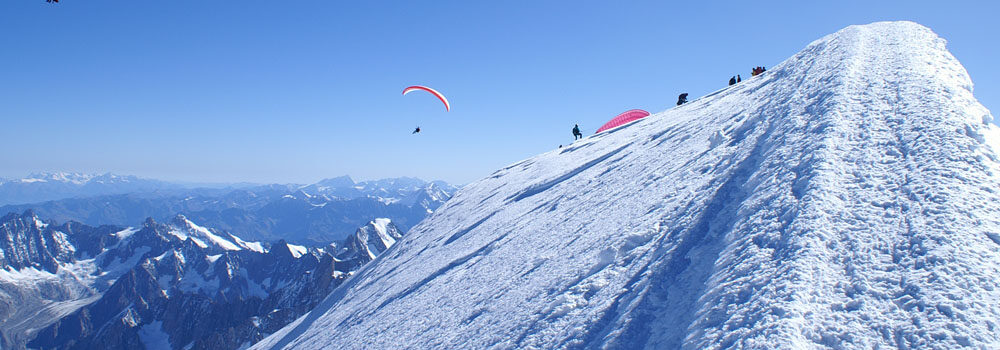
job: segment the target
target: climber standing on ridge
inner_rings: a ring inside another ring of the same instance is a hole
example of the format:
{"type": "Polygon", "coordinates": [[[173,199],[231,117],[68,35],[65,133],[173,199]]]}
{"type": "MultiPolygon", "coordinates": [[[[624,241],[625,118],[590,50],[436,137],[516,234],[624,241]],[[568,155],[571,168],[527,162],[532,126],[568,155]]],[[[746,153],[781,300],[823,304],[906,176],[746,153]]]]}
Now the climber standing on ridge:
{"type": "Polygon", "coordinates": [[[582,139],[582,134],[577,123],[574,127],[572,130],[574,136],[574,140],[581,139],[582,139]]]}
{"type": "Polygon", "coordinates": [[[736,83],[736,77],[734,76],[729,80],[729,85],[732,86],[730,85],[735,85],[736,83]]]}
{"type": "Polygon", "coordinates": [[[677,106],[681,105],[687,102],[687,99],[688,93],[683,93],[678,96],[677,106]]]}
{"type": "Polygon", "coordinates": [[[741,77],[738,73],[736,82],[739,83],[742,81],[741,77]]]}

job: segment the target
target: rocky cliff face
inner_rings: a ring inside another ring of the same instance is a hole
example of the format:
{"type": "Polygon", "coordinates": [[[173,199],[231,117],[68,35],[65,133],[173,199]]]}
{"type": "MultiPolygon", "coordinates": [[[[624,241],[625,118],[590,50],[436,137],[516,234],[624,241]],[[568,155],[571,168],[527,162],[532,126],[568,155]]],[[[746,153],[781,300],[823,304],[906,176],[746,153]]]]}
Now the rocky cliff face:
{"type": "Polygon", "coordinates": [[[13,251],[0,272],[0,311],[5,348],[30,347],[48,349],[121,349],[150,348],[233,349],[253,343],[306,313],[352,272],[392,245],[401,234],[388,219],[378,219],[359,229],[352,238],[375,243],[369,236],[386,238],[372,245],[343,242],[320,247],[307,247],[280,241],[273,243],[248,242],[228,233],[200,226],[183,216],[176,216],[166,224],[147,219],[140,228],[93,227],[71,222],[60,226],[44,222],[33,213],[6,215],[0,225],[0,240],[8,243],[3,252],[13,251]]]}
{"type": "Polygon", "coordinates": [[[5,349],[27,342],[27,333],[69,313],[99,295],[116,276],[116,266],[107,266],[108,275],[95,274],[96,268],[90,260],[111,245],[118,244],[118,228],[109,226],[93,227],[72,222],[61,225],[43,221],[30,211],[21,214],[9,214],[0,219],[0,343],[5,349]],[[80,260],[90,261],[77,265],[80,260]]]}
{"type": "Polygon", "coordinates": [[[350,236],[341,244],[343,248],[338,251],[337,258],[345,263],[350,270],[354,270],[361,266],[373,260],[380,254],[396,243],[404,234],[392,224],[390,220],[386,219],[375,219],[367,225],[360,228],[354,235],[350,236]]]}

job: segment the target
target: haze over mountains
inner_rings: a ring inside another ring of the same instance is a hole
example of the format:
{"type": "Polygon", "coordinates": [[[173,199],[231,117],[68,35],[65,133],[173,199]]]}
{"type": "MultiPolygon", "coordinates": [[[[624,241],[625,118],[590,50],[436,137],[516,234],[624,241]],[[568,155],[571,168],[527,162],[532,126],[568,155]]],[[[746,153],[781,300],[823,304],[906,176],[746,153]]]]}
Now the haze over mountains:
{"type": "Polygon", "coordinates": [[[312,185],[281,184],[263,185],[235,188],[184,188],[179,185],[114,175],[89,176],[85,175],[47,174],[3,183],[0,187],[9,192],[26,193],[38,191],[33,197],[61,195],[65,198],[45,202],[1,206],[0,213],[19,212],[30,209],[41,217],[60,222],[72,220],[91,225],[135,225],[148,217],[161,221],[180,213],[206,226],[239,233],[247,239],[270,241],[280,239],[299,243],[324,244],[345,238],[361,226],[377,217],[390,218],[404,232],[451,197],[457,188],[441,181],[428,182],[412,178],[401,178],[356,182],[346,176],[324,180],[312,185]],[[89,187],[96,181],[109,178],[125,180],[89,187]],[[98,188],[95,196],[66,197],[98,188]],[[136,188],[144,188],[137,192],[128,192],[136,188]]]}
{"type": "Polygon", "coordinates": [[[159,191],[184,189],[183,185],[156,180],[139,178],[135,176],[110,174],[92,174],[61,172],[40,172],[18,179],[6,179],[0,178],[0,205],[33,203],[74,197],[159,191]]]}

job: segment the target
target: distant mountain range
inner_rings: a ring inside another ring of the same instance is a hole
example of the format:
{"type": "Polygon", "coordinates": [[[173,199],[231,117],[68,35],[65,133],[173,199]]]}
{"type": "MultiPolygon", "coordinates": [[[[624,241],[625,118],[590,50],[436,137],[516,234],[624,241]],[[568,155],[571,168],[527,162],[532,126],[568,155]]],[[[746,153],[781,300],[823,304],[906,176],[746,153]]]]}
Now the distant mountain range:
{"type": "Polygon", "coordinates": [[[224,231],[201,226],[180,214],[161,224],[149,218],[136,228],[109,226],[94,227],[74,222],[58,225],[28,211],[21,214],[9,214],[0,218],[0,342],[2,348],[87,349],[137,349],[141,348],[234,349],[250,345],[309,311],[348,276],[394,244],[404,234],[387,218],[374,219],[342,241],[322,246],[302,246],[280,241],[272,243],[248,241],[224,231]]]}
{"type": "MultiPolygon", "coordinates": [[[[439,207],[457,191],[456,187],[440,181],[427,182],[413,178],[401,178],[356,182],[346,176],[328,179],[309,185],[283,184],[262,185],[240,188],[184,188],[180,185],[126,176],[109,175],[91,176],[75,174],[43,174],[0,184],[0,193],[25,193],[47,189],[49,195],[80,193],[87,187],[100,195],[66,198],[37,203],[0,206],[0,213],[21,212],[31,209],[40,216],[59,221],[77,221],[90,225],[129,225],[149,217],[162,221],[179,213],[207,226],[238,233],[247,239],[271,241],[281,239],[300,244],[323,244],[344,239],[360,226],[378,217],[389,218],[404,232],[439,207]]],[[[3,202],[15,201],[7,197],[3,202]]]]}
{"type": "Polygon", "coordinates": [[[57,198],[43,202],[0,206],[0,238],[0,348],[81,349],[171,348],[176,349],[235,349],[251,345],[308,312],[348,276],[394,245],[404,232],[449,200],[458,188],[443,182],[404,178],[357,182],[346,176],[324,180],[310,185],[282,184],[199,188],[130,176],[53,173],[0,182],[0,198],[7,203],[33,198],[57,198]]]}
{"type": "Polygon", "coordinates": [[[178,190],[186,187],[182,185],[163,181],[139,178],[131,175],[68,173],[64,172],[46,173],[34,173],[22,179],[0,179],[0,205],[32,203],[76,197],[170,190],[178,190]]]}

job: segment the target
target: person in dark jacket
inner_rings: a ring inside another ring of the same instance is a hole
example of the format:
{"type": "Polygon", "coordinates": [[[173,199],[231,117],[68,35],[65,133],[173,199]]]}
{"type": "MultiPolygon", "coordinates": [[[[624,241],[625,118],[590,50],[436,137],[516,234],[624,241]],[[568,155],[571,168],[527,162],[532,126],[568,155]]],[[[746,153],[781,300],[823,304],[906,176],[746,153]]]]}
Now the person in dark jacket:
{"type": "Polygon", "coordinates": [[[574,127],[572,130],[574,136],[574,140],[581,139],[582,139],[582,134],[577,123],[574,127]]]}
{"type": "Polygon", "coordinates": [[[736,83],[736,78],[734,75],[729,81],[729,85],[735,85],[736,83]]]}
{"type": "Polygon", "coordinates": [[[687,102],[687,99],[688,93],[683,93],[679,95],[677,103],[678,106],[683,104],[687,102]]]}
{"type": "Polygon", "coordinates": [[[736,82],[738,83],[742,82],[740,81],[742,80],[740,75],[737,75],[737,79],[736,82]]]}

